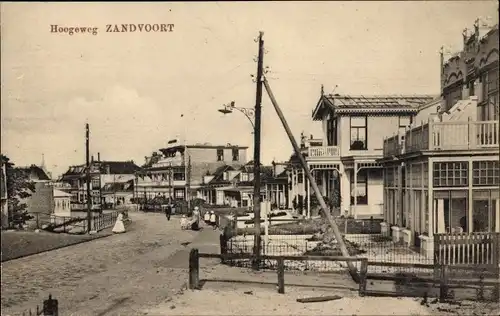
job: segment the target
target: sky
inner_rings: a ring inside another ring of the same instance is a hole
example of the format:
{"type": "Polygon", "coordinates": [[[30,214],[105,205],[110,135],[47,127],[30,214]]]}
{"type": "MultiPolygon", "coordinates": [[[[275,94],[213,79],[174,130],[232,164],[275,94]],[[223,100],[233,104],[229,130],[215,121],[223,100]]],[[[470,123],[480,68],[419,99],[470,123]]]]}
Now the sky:
{"type": "MultiPolygon", "coordinates": [[[[256,73],[258,44],[254,41],[263,30],[265,46],[264,66],[269,67],[267,77],[274,94],[297,140],[302,132],[320,137],[321,123],[312,121],[311,113],[319,99],[322,83],[326,93],[355,94],[439,94],[439,50],[443,45],[453,52],[461,50],[463,28],[471,28],[477,17],[498,19],[497,1],[373,2],[309,2],[278,2],[110,3],[1,3],[1,151],[17,165],[40,164],[44,154],[46,166],[54,175],[62,174],[68,166],[85,163],[85,123],[89,122],[91,131],[91,155],[100,152],[101,160],[132,160],[140,166],[144,161],[144,157],[165,146],[169,140],[178,136],[190,143],[234,144],[249,146],[248,160],[252,159],[253,138],[251,125],[241,113],[223,114],[217,111],[224,104],[235,101],[236,106],[250,108],[255,105],[255,84],[250,76],[256,73]],[[172,32],[106,33],[106,24],[134,24],[174,24],[172,32]],[[81,34],[51,33],[51,25],[71,27],[98,27],[97,35],[81,34]]],[[[293,149],[264,89],[262,105],[262,163],[288,159],[293,149]]]]}

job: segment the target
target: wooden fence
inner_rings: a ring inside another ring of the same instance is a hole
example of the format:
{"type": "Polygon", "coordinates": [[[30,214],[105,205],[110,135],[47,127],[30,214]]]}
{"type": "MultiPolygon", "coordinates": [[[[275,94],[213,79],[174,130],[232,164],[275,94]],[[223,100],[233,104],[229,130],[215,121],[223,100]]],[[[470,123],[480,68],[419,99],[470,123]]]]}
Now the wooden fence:
{"type": "Polygon", "coordinates": [[[110,227],[114,225],[118,216],[118,212],[114,211],[112,212],[93,216],[92,221],[92,230],[97,232],[110,227]]]}
{"type": "MultiPolygon", "coordinates": [[[[469,278],[453,278],[454,267],[446,266],[440,266],[437,270],[435,265],[423,264],[407,264],[383,262],[370,262],[367,258],[330,256],[275,256],[261,255],[258,260],[277,260],[277,277],[278,293],[285,294],[285,269],[284,260],[293,260],[329,261],[348,262],[360,262],[360,268],[355,275],[351,275],[359,287],[358,292],[360,296],[385,296],[398,297],[405,296],[426,298],[433,296],[439,297],[440,302],[456,299],[454,291],[460,289],[472,289],[476,291],[476,299],[496,302],[500,302],[500,281],[498,277],[498,272],[492,272],[482,267],[467,267],[458,269],[474,272],[475,275],[469,278]],[[368,274],[368,265],[404,268],[411,266],[415,268],[426,269],[430,272],[428,277],[419,277],[415,274],[401,273],[393,275],[387,273],[375,274],[368,274]],[[390,281],[395,282],[396,290],[386,291],[367,289],[367,284],[373,285],[375,280],[390,281]],[[486,295],[488,289],[491,295],[486,295]],[[420,291],[415,288],[421,287],[420,291]],[[436,270],[440,273],[435,274],[436,270]]],[[[223,262],[227,260],[256,260],[252,254],[225,254],[199,253],[198,249],[191,249],[189,260],[189,288],[193,290],[200,289],[200,271],[199,258],[218,258],[223,262]]]]}
{"type": "Polygon", "coordinates": [[[486,233],[477,232],[473,233],[434,234],[435,265],[465,266],[480,265],[490,266],[497,269],[499,265],[500,249],[500,233],[486,233]]]}

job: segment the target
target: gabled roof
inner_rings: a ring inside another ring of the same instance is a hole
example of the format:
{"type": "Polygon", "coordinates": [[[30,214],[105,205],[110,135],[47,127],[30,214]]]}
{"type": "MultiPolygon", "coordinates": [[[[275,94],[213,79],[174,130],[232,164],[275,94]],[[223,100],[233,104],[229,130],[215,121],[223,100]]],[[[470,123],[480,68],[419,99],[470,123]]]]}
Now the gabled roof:
{"type": "Polygon", "coordinates": [[[42,180],[46,181],[51,179],[50,178],[49,176],[42,168],[35,165],[32,165],[28,167],[17,167],[17,169],[22,171],[28,175],[31,179],[36,180],[42,180]]]}
{"type": "MultiPolygon", "coordinates": [[[[101,173],[105,173],[114,174],[133,174],[142,169],[132,161],[95,161],[91,163],[91,170],[95,168],[99,170],[101,173]]],[[[85,174],[86,170],[86,165],[79,165],[77,166],[71,166],[66,173],[63,174],[63,178],[65,176],[77,175],[81,175],[85,174]]]]}
{"type": "Polygon", "coordinates": [[[53,191],[54,193],[53,194],[55,198],[59,197],[63,198],[64,197],[71,197],[72,195],[68,193],[62,191],[54,188],[53,191]]]}
{"type": "Polygon", "coordinates": [[[232,166],[228,165],[224,165],[219,167],[211,174],[214,177],[206,184],[228,184],[230,183],[232,179],[228,180],[224,180],[224,173],[228,171],[232,171],[236,170],[232,166]]]}
{"type": "Polygon", "coordinates": [[[106,183],[101,191],[106,192],[114,192],[133,191],[134,189],[134,180],[131,180],[124,182],[106,183]]]}
{"type": "Polygon", "coordinates": [[[322,95],[312,115],[313,120],[321,120],[325,111],[330,111],[334,114],[369,114],[406,113],[414,113],[418,112],[418,108],[424,104],[432,101],[436,97],[429,95],[378,95],[374,96],[362,95],[342,95],[337,94],[333,95],[322,95]]]}

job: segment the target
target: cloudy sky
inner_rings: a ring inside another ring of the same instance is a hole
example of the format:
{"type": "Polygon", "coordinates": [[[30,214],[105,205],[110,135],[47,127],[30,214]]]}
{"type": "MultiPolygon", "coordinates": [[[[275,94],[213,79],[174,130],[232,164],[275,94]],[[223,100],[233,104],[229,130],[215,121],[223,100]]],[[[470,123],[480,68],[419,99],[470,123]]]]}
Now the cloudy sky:
{"type": "MultiPolygon", "coordinates": [[[[162,147],[173,137],[186,135],[189,142],[233,143],[249,146],[249,157],[253,152],[251,126],[242,114],[223,115],[216,110],[233,99],[239,107],[253,107],[255,102],[255,85],[250,77],[256,70],[257,43],[253,42],[260,30],[265,32],[265,64],[271,71],[268,76],[275,95],[297,137],[301,131],[318,136],[319,123],[311,121],[310,114],[319,97],[321,84],[325,84],[325,92],[345,93],[360,94],[439,94],[439,49],[443,45],[455,51],[461,49],[463,29],[471,26],[477,17],[497,16],[497,1],[439,1],[433,2],[311,2],[231,3],[201,2],[195,3],[1,3],[1,10],[1,93],[1,150],[18,165],[39,164],[43,153],[48,168],[55,174],[63,173],[68,165],[85,163],[84,125],[87,120],[92,128],[91,151],[106,160],[131,160],[142,165],[145,156],[162,147]],[[173,23],[173,33],[105,33],[106,24],[173,23]],[[50,33],[53,24],[61,26],[98,27],[98,35],[50,33]]],[[[266,94],[263,95],[262,158],[265,163],[289,158],[292,148],[266,94]]]]}

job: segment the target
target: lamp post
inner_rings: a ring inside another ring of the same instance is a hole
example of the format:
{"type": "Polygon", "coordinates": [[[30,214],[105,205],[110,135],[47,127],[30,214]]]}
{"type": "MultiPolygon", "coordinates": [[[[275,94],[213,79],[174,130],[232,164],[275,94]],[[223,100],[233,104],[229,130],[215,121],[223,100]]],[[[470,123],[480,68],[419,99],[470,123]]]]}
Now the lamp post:
{"type": "Polygon", "coordinates": [[[255,134],[255,124],[254,120],[255,116],[255,109],[251,108],[247,108],[237,107],[235,105],[235,101],[232,101],[228,104],[223,105],[223,108],[219,109],[218,111],[224,114],[229,114],[236,110],[244,114],[246,118],[247,118],[252,126],[252,134],[255,134]]]}

